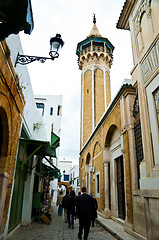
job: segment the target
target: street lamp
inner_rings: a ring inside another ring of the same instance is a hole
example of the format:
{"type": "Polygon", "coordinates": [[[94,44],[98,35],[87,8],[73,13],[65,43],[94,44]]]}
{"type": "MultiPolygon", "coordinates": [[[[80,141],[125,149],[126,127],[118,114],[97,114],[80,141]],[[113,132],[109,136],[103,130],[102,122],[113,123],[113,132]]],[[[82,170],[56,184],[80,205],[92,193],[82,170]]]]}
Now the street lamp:
{"type": "Polygon", "coordinates": [[[56,34],[56,36],[50,39],[50,53],[49,51],[50,58],[48,57],[29,56],[27,55],[20,55],[18,52],[17,58],[15,64],[16,67],[16,64],[20,64],[25,65],[30,63],[36,61],[36,60],[42,62],[40,63],[44,63],[47,59],[55,60],[54,59],[59,57],[59,55],[58,51],[63,47],[64,43],[62,39],[60,34],[56,34]]]}

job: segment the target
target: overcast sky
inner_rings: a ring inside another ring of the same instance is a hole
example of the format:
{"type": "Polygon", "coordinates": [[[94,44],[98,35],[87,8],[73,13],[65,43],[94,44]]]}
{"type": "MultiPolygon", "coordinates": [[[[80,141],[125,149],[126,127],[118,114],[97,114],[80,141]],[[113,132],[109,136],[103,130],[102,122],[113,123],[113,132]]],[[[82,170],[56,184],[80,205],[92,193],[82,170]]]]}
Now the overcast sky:
{"type": "Polygon", "coordinates": [[[80,104],[81,70],[78,69],[76,50],[77,44],[88,36],[93,26],[93,13],[95,13],[97,22],[96,24],[101,35],[109,40],[113,44],[115,48],[113,55],[114,59],[110,74],[111,84],[112,99],[120,87],[122,82],[126,78],[130,78],[130,72],[132,68],[132,55],[130,35],[130,31],[120,30],[115,27],[124,4],[124,0],[53,0],[32,0],[32,6],[34,22],[34,27],[33,32],[29,35],[22,33],[20,33],[24,54],[28,55],[45,56],[49,56],[49,42],[50,38],[55,36],[57,33],[61,34],[62,38],[65,43],[60,52],[59,58],[53,61],[47,60],[44,64],[37,62],[32,63],[28,65],[28,69],[33,88],[34,94],[59,95],[63,95],[63,104],[60,149],[60,159],[73,160],[74,165],[78,163],[80,144],[80,104]]]}

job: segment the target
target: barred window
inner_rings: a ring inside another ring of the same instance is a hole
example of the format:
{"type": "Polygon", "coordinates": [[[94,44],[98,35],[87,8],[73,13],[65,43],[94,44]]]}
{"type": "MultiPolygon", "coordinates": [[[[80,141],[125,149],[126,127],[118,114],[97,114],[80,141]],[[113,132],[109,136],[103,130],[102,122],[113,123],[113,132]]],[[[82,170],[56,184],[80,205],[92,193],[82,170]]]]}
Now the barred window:
{"type": "Polygon", "coordinates": [[[137,120],[134,125],[135,142],[136,154],[137,167],[138,181],[138,185],[139,187],[140,172],[140,168],[139,170],[140,163],[143,159],[143,149],[142,140],[141,127],[140,120],[137,120]]]}
{"type": "Polygon", "coordinates": [[[159,87],[154,93],[154,95],[155,106],[157,118],[158,128],[159,126],[159,87]]]}

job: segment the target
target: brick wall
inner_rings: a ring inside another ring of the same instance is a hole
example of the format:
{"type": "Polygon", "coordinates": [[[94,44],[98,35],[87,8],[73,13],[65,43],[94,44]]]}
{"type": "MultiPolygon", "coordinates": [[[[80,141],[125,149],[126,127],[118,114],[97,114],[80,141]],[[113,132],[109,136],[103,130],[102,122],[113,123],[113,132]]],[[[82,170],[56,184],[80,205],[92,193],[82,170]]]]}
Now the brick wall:
{"type": "Polygon", "coordinates": [[[92,78],[91,71],[87,71],[84,76],[84,85],[83,102],[83,145],[84,145],[92,131],[92,78]]]}
{"type": "Polygon", "coordinates": [[[16,158],[18,143],[20,132],[22,116],[25,102],[23,94],[20,89],[19,84],[18,78],[15,72],[10,58],[10,54],[9,49],[5,41],[0,43],[0,112],[2,128],[1,141],[1,145],[0,168],[0,174],[6,173],[8,177],[7,181],[8,185],[4,185],[4,180],[2,176],[0,179],[2,188],[1,189],[1,193],[5,194],[4,202],[0,202],[0,210],[2,214],[3,212],[3,217],[0,221],[0,232],[2,232],[4,228],[7,219],[8,209],[10,201],[11,187],[12,187],[16,158]]]}
{"type": "Polygon", "coordinates": [[[111,93],[110,82],[110,78],[108,72],[105,73],[106,88],[106,106],[107,108],[110,103],[111,101],[111,93]]]}
{"type": "Polygon", "coordinates": [[[95,106],[95,126],[96,126],[102,116],[105,111],[105,107],[104,90],[104,78],[103,71],[101,69],[97,69],[95,72],[94,77],[94,90],[95,106]]]}
{"type": "MultiPolygon", "coordinates": [[[[85,167],[87,154],[90,153],[91,157],[91,166],[95,166],[95,173],[92,173],[92,193],[96,198],[96,172],[100,171],[100,198],[97,197],[99,208],[98,210],[102,213],[105,207],[105,197],[104,174],[103,152],[107,144],[109,145],[113,129],[112,126],[116,126],[121,134],[121,115],[120,96],[117,101],[113,104],[111,109],[109,113],[105,115],[101,124],[97,131],[94,134],[87,145],[84,149],[81,154],[81,159],[83,159],[83,166],[81,170],[80,168],[80,181],[82,181],[83,176],[85,179],[85,167]]],[[[124,180],[125,182],[126,209],[127,222],[132,223],[133,219],[132,193],[130,164],[129,145],[129,140],[127,131],[126,130],[123,136],[123,140],[124,150],[123,148],[124,156],[125,178],[124,180]]]]}

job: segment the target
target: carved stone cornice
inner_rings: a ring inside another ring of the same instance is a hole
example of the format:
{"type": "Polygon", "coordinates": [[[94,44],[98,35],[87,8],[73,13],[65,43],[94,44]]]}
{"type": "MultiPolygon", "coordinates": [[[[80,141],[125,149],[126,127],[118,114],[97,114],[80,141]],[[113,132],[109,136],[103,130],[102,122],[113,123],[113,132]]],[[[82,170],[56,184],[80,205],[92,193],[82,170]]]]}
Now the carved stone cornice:
{"type": "Polygon", "coordinates": [[[126,0],[125,2],[122,10],[118,21],[116,25],[117,28],[120,29],[130,30],[129,25],[129,24],[128,20],[133,7],[136,1],[137,0],[126,0]]]}
{"type": "MultiPolygon", "coordinates": [[[[116,27],[120,29],[130,30],[129,25],[129,17],[134,6],[134,4],[138,1],[136,0],[126,0],[126,1],[121,12],[119,19],[117,23],[116,27]]],[[[135,23],[135,32],[136,36],[141,30],[140,25],[140,20],[143,12],[146,12],[148,18],[152,17],[151,16],[151,9],[149,1],[145,0],[142,0],[140,5],[138,9],[134,19],[135,23]]]]}

